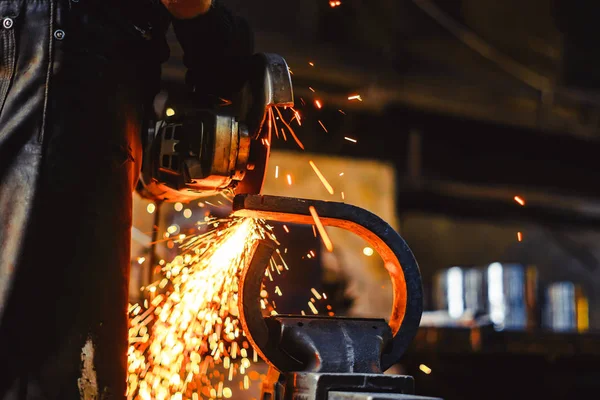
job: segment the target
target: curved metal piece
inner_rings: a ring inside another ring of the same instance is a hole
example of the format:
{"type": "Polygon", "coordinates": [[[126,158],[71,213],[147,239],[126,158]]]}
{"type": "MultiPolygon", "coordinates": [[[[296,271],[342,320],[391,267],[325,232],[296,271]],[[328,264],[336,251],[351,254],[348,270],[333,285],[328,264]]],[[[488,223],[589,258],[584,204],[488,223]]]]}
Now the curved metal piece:
{"type": "Polygon", "coordinates": [[[301,362],[282,352],[275,346],[270,345],[279,341],[275,338],[270,337],[269,329],[263,316],[259,300],[262,281],[274,249],[271,243],[264,241],[258,241],[255,245],[251,261],[244,268],[241,275],[238,291],[238,297],[240,320],[243,329],[249,342],[263,360],[279,371],[292,370],[300,370],[304,367],[301,362]]]}
{"type": "MultiPolygon", "coordinates": [[[[392,312],[388,321],[394,337],[390,350],[382,355],[381,366],[384,371],[396,364],[415,336],[420,323],[423,307],[423,291],[420,270],[412,252],[402,237],[386,222],[376,215],[364,209],[344,203],[273,196],[249,195],[235,195],[233,202],[233,215],[257,218],[274,221],[311,225],[315,223],[308,207],[314,206],[322,225],[337,227],[354,232],[368,242],[380,255],[390,276],[394,291],[392,312]]],[[[242,273],[242,291],[240,295],[240,320],[247,325],[246,334],[266,361],[279,369],[283,364],[277,359],[286,355],[262,354],[268,340],[268,330],[260,310],[254,303],[258,303],[259,295],[255,293],[261,282],[271,254],[264,243],[258,243],[255,256],[242,273]]]]}

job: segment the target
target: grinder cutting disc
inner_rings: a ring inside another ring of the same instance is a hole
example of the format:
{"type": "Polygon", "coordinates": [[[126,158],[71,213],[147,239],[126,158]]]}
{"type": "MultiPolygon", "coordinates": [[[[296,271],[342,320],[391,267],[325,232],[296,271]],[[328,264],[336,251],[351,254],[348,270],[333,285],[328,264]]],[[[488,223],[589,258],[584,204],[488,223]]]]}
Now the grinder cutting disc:
{"type": "Polygon", "coordinates": [[[293,107],[294,103],[293,90],[289,68],[284,58],[276,54],[266,53],[255,54],[251,61],[250,70],[250,78],[241,93],[240,108],[240,120],[244,121],[253,139],[250,146],[250,153],[247,170],[244,177],[234,189],[234,194],[257,194],[261,193],[266,173],[270,151],[271,137],[272,133],[268,126],[269,110],[273,107],[293,107]]]}

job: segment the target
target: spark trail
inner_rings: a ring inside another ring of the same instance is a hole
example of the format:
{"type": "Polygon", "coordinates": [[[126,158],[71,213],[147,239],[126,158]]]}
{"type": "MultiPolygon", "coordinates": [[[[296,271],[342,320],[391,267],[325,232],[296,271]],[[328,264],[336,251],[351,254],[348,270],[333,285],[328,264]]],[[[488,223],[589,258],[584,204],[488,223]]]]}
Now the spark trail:
{"type": "Polygon", "coordinates": [[[274,238],[264,223],[253,219],[239,219],[213,220],[209,232],[183,239],[180,245],[181,253],[163,267],[165,278],[145,289],[155,295],[146,309],[138,305],[130,306],[131,319],[129,335],[130,343],[128,354],[129,367],[128,386],[128,399],[153,399],[160,400],[214,398],[231,398],[233,391],[232,387],[238,380],[242,386],[249,386],[247,377],[241,378],[250,366],[253,355],[253,351],[245,339],[238,319],[237,298],[237,288],[240,271],[248,260],[253,241],[260,239],[274,238]]]}

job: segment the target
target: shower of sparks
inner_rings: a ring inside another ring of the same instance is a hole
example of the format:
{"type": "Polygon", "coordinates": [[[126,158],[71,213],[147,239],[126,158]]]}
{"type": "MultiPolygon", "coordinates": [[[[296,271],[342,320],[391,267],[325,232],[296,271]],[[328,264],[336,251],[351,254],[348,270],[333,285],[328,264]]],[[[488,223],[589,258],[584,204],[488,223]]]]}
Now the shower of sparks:
{"type": "Polygon", "coordinates": [[[253,242],[259,239],[273,237],[264,224],[252,219],[211,220],[212,229],[205,233],[184,238],[181,243],[181,253],[163,267],[164,278],[145,289],[153,295],[149,307],[131,306],[128,360],[128,399],[190,399],[196,396],[216,398],[226,398],[235,382],[251,365],[250,358],[253,351],[244,337],[238,318],[237,301],[237,289],[239,273],[248,260],[253,242]],[[164,293],[158,293],[161,288],[170,288],[164,293]]]}
{"type": "Polygon", "coordinates": [[[525,206],[525,200],[519,196],[514,196],[514,200],[519,204],[522,206],[525,206]]]}
{"type": "Polygon", "coordinates": [[[313,170],[329,193],[332,195],[334,194],[334,190],[318,168],[312,160],[309,160],[309,163],[313,170]]]}
{"type": "MultiPolygon", "coordinates": [[[[199,233],[190,235],[181,234],[178,238],[179,254],[169,263],[161,262],[163,278],[144,288],[149,297],[141,305],[137,304],[129,306],[130,319],[128,361],[127,400],[217,399],[233,397],[235,390],[248,390],[252,380],[258,382],[259,374],[249,370],[252,364],[258,362],[257,354],[246,340],[238,318],[237,297],[239,277],[242,269],[249,260],[254,241],[262,239],[278,244],[271,227],[262,220],[247,218],[234,218],[216,219],[207,216],[198,227],[199,233]]],[[[272,271],[280,275],[288,266],[277,248],[265,273],[270,281],[274,281],[272,271]]],[[[261,294],[261,305],[267,314],[277,314],[275,301],[270,300],[266,289],[261,294]]],[[[279,296],[283,293],[277,285],[273,291],[279,296]]]]}
{"type": "MultiPolygon", "coordinates": [[[[279,244],[271,228],[265,221],[248,218],[230,218],[218,219],[206,217],[204,223],[198,223],[199,234],[179,236],[179,254],[170,262],[161,261],[163,278],[144,288],[149,295],[142,305],[136,304],[129,307],[130,319],[128,361],[127,400],[218,399],[235,397],[235,390],[248,390],[253,381],[259,382],[259,374],[250,370],[252,363],[258,363],[257,354],[249,344],[241,327],[237,305],[239,276],[250,257],[254,242],[263,239],[279,244]]],[[[265,273],[269,281],[273,282],[275,273],[280,275],[289,268],[278,247],[265,273]]],[[[268,298],[271,291],[282,297],[282,289],[277,284],[274,288],[261,290],[261,306],[266,314],[277,314],[275,301],[268,298]]],[[[316,314],[318,310],[311,300],[310,310],[316,314]]],[[[319,299],[318,293],[313,287],[312,294],[319,299]]],[[[327,305],[328,316],[332,306],[327,305]]]]}
{"type": "Polygon", "coordinates": [[[314,206],[309,206],[309,210],[317,228],[321,236],[321,238],[326,248],[329,252],[333,252],[333,245],[320,219],[314,206]]]}

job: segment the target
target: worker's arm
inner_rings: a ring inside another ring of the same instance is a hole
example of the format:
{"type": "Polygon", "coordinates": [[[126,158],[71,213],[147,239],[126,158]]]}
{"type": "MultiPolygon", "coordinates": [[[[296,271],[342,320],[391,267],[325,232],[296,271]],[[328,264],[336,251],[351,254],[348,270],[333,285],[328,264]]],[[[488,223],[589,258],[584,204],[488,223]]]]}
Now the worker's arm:
{"type": "Polygon", "coordinates": [[[227,98],[240,89],[246,78],[247,70],[246,65],[254,51],[254,42],[253,33],[247,21],[236,15],[218,0],[177,0],[161,0],[173,16],[172,21],[175,34],[183,50],[183,63],[187,69],[186,82],[198,92],[219,97],[227,98]],[[176,12],[174,5],[179,4],[176,12]],[[187,9],[184,3],[190,4],[187,9]]]}

